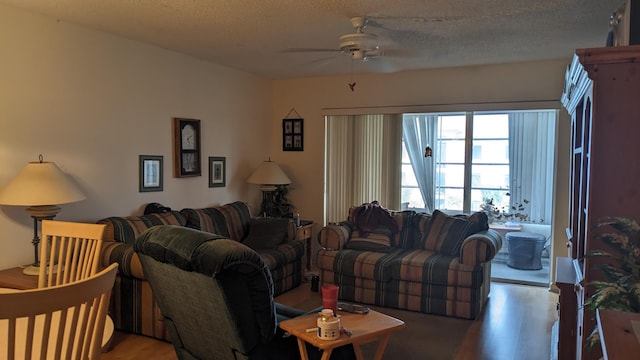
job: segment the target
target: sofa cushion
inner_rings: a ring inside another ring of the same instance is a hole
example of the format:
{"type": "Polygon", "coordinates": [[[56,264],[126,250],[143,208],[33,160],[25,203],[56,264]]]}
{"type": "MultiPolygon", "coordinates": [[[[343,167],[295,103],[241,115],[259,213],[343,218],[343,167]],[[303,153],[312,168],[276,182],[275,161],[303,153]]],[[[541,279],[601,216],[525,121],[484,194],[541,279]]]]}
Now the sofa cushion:
{"type": "Polygon", "coordinates": [[[415,230],[413,226],[413,219],[417,213],[412,210],[405,210],[403,211],[392,211],[392,215],[398,224],[400,231],[394,235],[393,246],[406,249],[412,247],[413,240],[415,237],[415,230]]]}
{"type": "Polygon", "coordinates": [[[408,281],[425,284],[442,285],[460,287],[472,287],[477,286],[482,273],[481,268],[477,266],[470,266],[461,264],[458,257],[445,255],[441,253],[424,250],[411,250],[399,254],[389,264],[390,268],[391,280],[397,280],[408,281]]]}
{"type": "Polygon", "coordinates": [[[353,232],[352,236],[346,243],[344,247],[348,249],[368,251],[387,252],[391,250],[392,246],[392,234],[389,229],[381,227],[382,228],[375,229],[368,233],[367,237],[362,237],[357,230],[353,232]]]}
{"type": "Polygon", "coordinates": [[[335,253],[335,258],[333,264],[333,272],[352,276],[360,278],[364,278],[373,279],[379,281],[389,281],[392,277],[390,265],[396,257],[404,251],[401,249],[392,249],[389,253],[344,249],[335,253]]]}
{"type": "Polygon", "coordinates": [[[432,215],[431,219],[429,223],[428,230],[423,237],[423,249],[437,252],[451,256],[458,256],[462,243],[466,237],[480,230],[480,224],[476,222],[453,216],[449,216],[439,210],[435,210],[432,215]]]}
{"type": "Polygon", "coordinates": [[[192,228],[203,231],[218,234],[237,241],[241,241],[246,235],[251,216],[248,205],[240,200],[232,203],[226,204],[221,206],[197,209],[185,208],[180,211],[186,219],[186,226],[192,228]]]}
{"type": "Polygon", "coordinates": [[[298,241],[287,241],[272,249],[259,249],[255,250],[263,259],[271,271],[275,281],[279,277],[274,273],[279,269],[292,264],[296,266],[292,273],[283,274],[287,277],[295,272],[300,272],[302,264],[301,258],[304,256],[306,248],[304,242],[298,241]]]}
{"type": "Polygon", "coordinates": [[[489,230],[488,218],[487,214],[482,211],[478,211],[480,212],[475,212],[471,214],[461,214],[453,215],[457,218],[460,218],[468,220],[477,223],[478,229],[477,231],[489,230]]]}
{"type": "MultiPolygon", "coordinates": [[[[394,233],[391,242],[391,247],[409,248],[413,248],[413,238],[415,238],[412,219],[416,214],[416,212],[412,210],[405,210],[403,211],[390,211],[391,216],[397,225],[398,231],[394,233]]],[[[351,236],[360,237],[365,237],[358,235],[357,227],[354,224],[354,220],[359,206],[354,206],[349,209],[347,221],[343,224],[349,224],[354,234],[351,236]]],[[[386,229],[389,229],[388,225],[386,229]]],[[[381,228],[382,226],[377,227],[381,228]]]]}
{"type": "Polygon", "coordinates": [[[186,221],[180,212],[174,211],[150,214],[141,216],[115,217],[110,217],[99,220],[97,223],[102,224],[106,224],[104,239],[108,241],[114,241],[133,245],[137,237],[149,228],[158,225],[174,225],[185,226],[186,221]]]}
{"type": "Polygon", "coordinates": [[[289,223],[292,219],[284,218],[251,218],[247,236],[242,242],[247,246],[253,249],[269,249],[274,248],[282,243],[287,238],[289,223]]]}

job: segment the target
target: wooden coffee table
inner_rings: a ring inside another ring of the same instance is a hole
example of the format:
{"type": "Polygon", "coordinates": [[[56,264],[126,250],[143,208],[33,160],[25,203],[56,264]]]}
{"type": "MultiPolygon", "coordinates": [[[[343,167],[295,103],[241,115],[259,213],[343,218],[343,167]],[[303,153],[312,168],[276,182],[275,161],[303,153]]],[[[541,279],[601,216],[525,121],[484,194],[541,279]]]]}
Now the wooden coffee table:
{"type": "Polygon", "coordinates": [[[341,320],[341,326],[352,332],[351,336],[342,333],[338,340],[322,340],[318,338],[317,331],[307,333],[307,329],[317,328],[317,322],[318,314],[310,314],[283,321],[278,325],[284,330],[297,338],[301,357],[304,360],[308,360],[305,342],[317,347],[323,351],[322,360],[328,360],[333,350],[334,349],[344,345],[353,344],[357,360],[364,360],[360,346],[367,343],[378,341],[378,345],[374,359],[379,360],[381,359],[387,345],[391,332],[406,327],[403,321],[387,315],[372,310],[367,314],[359,314],[340,312],[341,320]]]}

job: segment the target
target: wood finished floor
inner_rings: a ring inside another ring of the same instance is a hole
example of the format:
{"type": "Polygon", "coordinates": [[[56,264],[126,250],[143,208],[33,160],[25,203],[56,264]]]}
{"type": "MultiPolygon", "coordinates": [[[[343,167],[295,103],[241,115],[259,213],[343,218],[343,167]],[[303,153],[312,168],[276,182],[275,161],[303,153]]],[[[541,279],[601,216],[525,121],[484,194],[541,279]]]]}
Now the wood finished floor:
{"type": "MultiPolygon", "coordinates": [[[[484,311],[480,317],[470,328],[457,355],[455,360],[537,360],[550,358],[552,327],[557,318],[556,305],[559,296],[546,288],[493,282],[491,286],[490,298],[484,311]]],[[[165,342],[142,336],[116,332],[110,351],[102,355],[102,360],[132,359],[177,360],[171,343],[165,342]]],[[[310,294],[309,283],[304,283],[300,286],[280,296],[276,300],[284,304],[294,306],[306,300],[310,294]]]]}

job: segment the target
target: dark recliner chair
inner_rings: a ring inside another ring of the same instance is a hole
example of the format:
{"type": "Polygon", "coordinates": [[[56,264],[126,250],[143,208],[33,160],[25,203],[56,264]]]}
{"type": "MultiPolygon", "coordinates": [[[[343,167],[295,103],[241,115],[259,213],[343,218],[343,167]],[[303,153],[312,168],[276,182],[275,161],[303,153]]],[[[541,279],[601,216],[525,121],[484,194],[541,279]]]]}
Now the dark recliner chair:
{"type": "MultiPolygon", "coordinates": [[[[288,337],[278,327],[279,321],[304,314],[305,312],[273,302],[273,282],[268,267],[257,253],[241,243],[218,235],[178,226],[162,225],[150,228],[136,239],[135,248],[170,333],[171,340],[179,359],[254,360],[284,360],[300,358],[296,340],[292,335],[288,337]]],[[[354,358],[353,347],[347,346],[330,358],[354,358]]],[[[319,351],[310,349],[310,355],[320,356],[319,351]]]]}

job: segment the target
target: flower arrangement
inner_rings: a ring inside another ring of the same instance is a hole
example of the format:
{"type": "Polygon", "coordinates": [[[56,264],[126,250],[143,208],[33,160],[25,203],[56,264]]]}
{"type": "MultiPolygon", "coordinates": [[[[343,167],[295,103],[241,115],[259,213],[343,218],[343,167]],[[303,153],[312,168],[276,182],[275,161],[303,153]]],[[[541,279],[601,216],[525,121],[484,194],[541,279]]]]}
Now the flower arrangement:
{"type": "MultiPolygon", "coordinates": [[[[486,198],[480,206],[481,211],[484,211],[487,215],[490,223],[495,221],[502,222],[525,222],[529,221],[529,215],[526,208],[529,203],[529,200],[525,199],[520,203],[518,203],[510,208],[500,207],[496,206],[493,198],[486,198]]],[[[508,192],[505,196],[511,196],[508,192]]]]}

